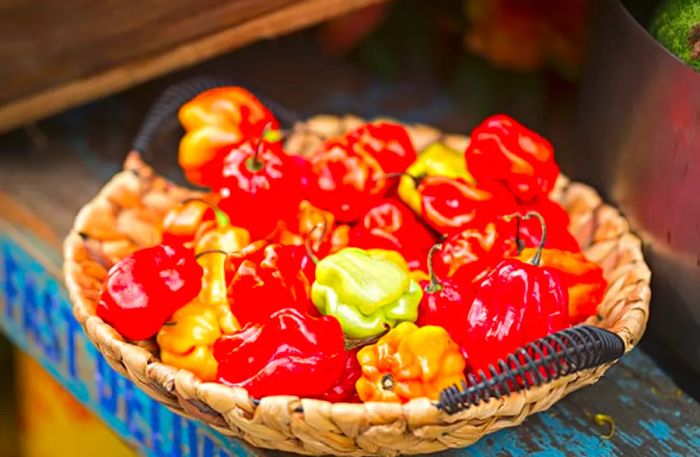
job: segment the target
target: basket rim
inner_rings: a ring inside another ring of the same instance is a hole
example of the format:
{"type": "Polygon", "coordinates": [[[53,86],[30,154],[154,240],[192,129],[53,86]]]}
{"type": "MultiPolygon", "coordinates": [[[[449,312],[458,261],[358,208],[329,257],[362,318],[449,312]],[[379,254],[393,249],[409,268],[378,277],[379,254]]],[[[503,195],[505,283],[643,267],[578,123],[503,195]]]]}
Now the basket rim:
{"type": "MultiPolygon", "coordinates": [[[[281,403],[303,406],[303,414],[313,414],[312,410],[325,411],[331,408],[341,408],[348,416],[361,417],[373,412],[402,420],[409,424],[432,425],[444,425],[472,416],[474,411],[496,401],[502,406],[518,397],[539,396],[533,391],[545,388],[551,391],[563,388],[582,379],[584,385],[589,375],[595,382],[611,364],[567,375],[539,386],[505,396],[452,415],[438,409],[434,401],[426,398],[413,399],[404,404],[375,402],[345,403],[283,395],[268,396],[255,400],[245,389],[216,382],[201,381],[190,371],[165,364],[146,348],[126,340],[110,325],[97,316],[94,310],[94,283],[89,282],[79,262],[86,260],[93,261],[89,253],[84,253],[86,240],[83,225],[97,209],[111,204],[117,192],[124,188],[117,183],[126,183],[139,189],[146,183],[158,179],[177,191],[196,192],[189,189],[181,188],[158,176],[141,158],[137,152],[131,151],[125,160],[124,171],[118,172],[80,211],[69,234],[64,242],[64,277],[73,306],[74,315],[98,349],[116,369],[124,374],[161,402],[174,407],[172,395],[203,403],[204,422],[211,422],[207,413],[209,409],[221,413],[217,408],[210,406],[206,391],[210,390],[221,394],[251,415],[256,415],[258,409],[281,403]],[[162,390],[152,388],[155,379],[162,390]],[[204,396],[205,401],[196,400],[204,396]]],[[[602,201],[597,192],[587,185],[570,181],[561,174],[554,192],[565,192],[573,187],[599,201],[598,206],[624,222],[618,238],[626,238],[639,271],[637,306],[626,310],[617,317],[614,324],[629,321],[627,326],[607,328],[620,336],[625,341],[625,353],[630,351],[642,336],[648,319],[650,292],[650,271],[641,251],[642,241],[631,231],[627,222],[617,209],[602,201]]],[[[185,414],[197,417],[198,412],[185,410],[185,414]]],[[[406,126],[420,131],[423,126],[406,126]]],[[[464,140],[465,136],[451,135],[464,140]]],[[[290,413],[298,413],[298,406],[290,413]]],[[[475,413],[480,418],[483,414],[475,413]]],[[[217,424],[224,427],[228,424],[217,424]]]]}

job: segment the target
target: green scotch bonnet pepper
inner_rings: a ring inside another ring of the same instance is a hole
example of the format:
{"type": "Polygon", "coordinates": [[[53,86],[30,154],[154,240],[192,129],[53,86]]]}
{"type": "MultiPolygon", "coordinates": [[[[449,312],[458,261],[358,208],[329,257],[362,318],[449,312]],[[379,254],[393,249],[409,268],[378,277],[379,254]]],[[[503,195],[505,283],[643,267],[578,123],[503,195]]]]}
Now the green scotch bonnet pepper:
{"type": "Polygon", "coordinates": [[[346,248],[319,261],[316,268],[316,279],[312,286],[311,294],[313,303],[323,315],[332,315],[338,319],[346,336],[357,339],[375,336],[402,321],[414,322],[417,318],[418,306],[423,293],[419,285],[410,278],[409,274],[390,261],[358,248],[346,248]]]}

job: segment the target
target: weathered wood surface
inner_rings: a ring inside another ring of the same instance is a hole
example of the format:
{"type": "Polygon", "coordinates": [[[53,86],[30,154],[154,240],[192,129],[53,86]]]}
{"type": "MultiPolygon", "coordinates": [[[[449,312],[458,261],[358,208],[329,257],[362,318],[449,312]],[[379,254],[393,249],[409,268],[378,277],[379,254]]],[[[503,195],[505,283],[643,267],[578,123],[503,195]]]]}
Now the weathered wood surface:
{"type": "Polygon", "coordinates": [[[291,0],[167,1],[149,0],[113,2],[87,2],[76,0],[53,0],[40,2],[0,0],[0,80],[4,83],[0,95],[0,132],[92,99],[122,90],[144,81],[180,68],[184,68],[260,39],[282,35],[382,0],[291,0]]]}
{"type": "MultiPolygon", "coordinates": [[[[13,221],[11,229],[6,225],[0,231],[14,240],[47,270],[46,274],[59,274],[60,256],[57,244],[69,228],[75,213],[119,167],[140,118],[140,112],[154,95],[152,86],[143,91],[139,90],[68,113],[26,132],[0,138],[0,219],[13,221]]],[[[608,455],[653,456],[682,455],[700,455],[700,405],[686,394],[642,351],[636,349],[609,371],[599,383],[573,394],[546,412],[528,419],[523,426],[491,435],[470,448],[444,452],[440,456],[608,455]],[[611,440],[603,437],[610,430],[607,424],[597,425],[594,420],[595,414],[607,414],[615,421],[616,431],[611,440]]],[[[419,94],[425,87],[411,85],[369,84],[347,68],[335,69],[330,65],[324,75],[329,84],[319,90],[318,81],[305,81],[302,77],[308,70],[290,69],[286,74],[288,87],[278,87],[272,74],[287,64],[270,61],[267,68],[237,74],[243,82],[255,80],[272,98],[307,114],[324,111],[358,111],[365,116],[382,113],[397,115],[404,113],[407,120],[425,122],[435,120],[443,126],[460,126],[459,113],[453,105],[416,98],[406,107],[405,94],[419,94]],[[345,78],[332,79],[337,73],[345,78]]],[[[172,149],[165,148],[151,159],[160,171],[175,178],[179,177],[172,149]]],[[[221,446],[220,455],[251,455],[252,451],[245,446],[221,446]]],[[[133,439],[128,428],[120,422],[109,423],[123,436],[133,439]]],[[[281,50],[265,47],[257,50],[256,62],[268,51],[277,56],[281,50]]],[[[251,56],[243,53],[238,59],[239,69],[251,56]]],[[[283,455],[275,452],[255,452],[264,455],[283,455]]],[[[155,455],[152,448],[144,448],[144,452],[155,455]]],[[[96,407],[97,413],[105,417],[105,412],[96,407]]]]}

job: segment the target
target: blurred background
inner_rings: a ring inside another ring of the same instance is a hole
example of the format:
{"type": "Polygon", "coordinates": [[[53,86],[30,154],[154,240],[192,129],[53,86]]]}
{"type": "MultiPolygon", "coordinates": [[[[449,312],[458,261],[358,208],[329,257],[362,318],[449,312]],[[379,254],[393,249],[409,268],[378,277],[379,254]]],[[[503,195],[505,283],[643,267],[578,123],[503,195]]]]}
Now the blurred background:
{"type": "MultiPolygon", "coordinates": [[[[626,38],[634,35],[614,26],[620,11],[610,13],[598,0],[399,0],[377,3],[317,22],[309,28],[254,43],[198,62],[186,60],[152,78],[128,73],[113,88],[105,81],[81,89],[80,82],[93,72],[106,71],[131,55],[109,40],[136,33],[132,51],[142,45],[144,55],[155,52],[142,43],[180,33],[186,34],[208,19],[206,15],[192,15],[189,23],[184,5],[176,17],[136,14],[160,2],[146,2],[132,12],[120,10],[113,1],[72,12],[62,8],[60,2],[47,2],[46,11],[37,12],[31,2],[0,2],[0,82],[0,129],[0,190],[20,197],[62,236],[68,231],[74,212],[118,169],[146,109],[164,87],[189,76],[205,74],[228,77],[303,117],[320,112],[349,113],[370,117],[380,114],[410,122],[428,123],[445,131],[467,133],[488,114],[506,112],[551,139],[564,173],[594,184],[605,197],[621,204],[648,242],[648,254],[659,265],[674,265],[676,282],[655,267],[651,328],[641,347],[688,394],[698,399],[700,363],[699,321],[697,305],[700,294],[686,286],[698,279],[700,252],[697,204],[687,208],[677,195],[687,200],[700,181],[690,179],[689,188],[677,188],[673,204],[630,201],[629,193],[659,192],[639,187],[638,180],[621,187],[612,170],[625,170],[629,155],[615,159],[601,142],[623,151],[626,146],[619,133],[655,130],[639,120],[635,125],[625,124],[626,112],[611,108],[617,118],[604,118],[605,105],[632,106],[631,99],[648,88],[642,74],[653,75],[662,64],[648,60],[651,52],[682,66],[677,74],[695,95],[700,89],[697,74],[691,70],[695,42],[689,34],[700,18],[690,17],[692,1],[667,1],[682,12],[680,21],[670,15],[659,25],[661,2],[631,1],[624,3],[632,16],[625,19],[654,47],[638,64],[624,62],[626,38]],[[644,29],[649,28],[670,48],[677,37],[666,38],[668,28],[684,34],[680,44],[689,50],[684,65],[661,47],[644,29]],[[69,191],[59,183],[93,169],[92,179],[69,191]],[[116,26],[95,44],[96,28],[130,20],[138,34],[125,25],[116,26]],[[90,10],[104,15],[91,26],[84,23],[90,10]],[[667,225],[660,227],[647,222],[664,212],[667,225]],[[641,205],[667,208],[652,214],[639,210],[641,205]],[[616,61],[622,61],[629,74],[617,76],[616,61]],[[691,227],[675,222],[679,214],[694,221],[691,227]],[[160,35],[140,33],[161,23],[160,35]],[[676,259],[666,251],[690,255],[689,261],[676,259]],[[48,155],[65,158],[46,164],[42,158],[48,155]],[[661,317],[665,310],[678,316],[677,320],[661,317]],[[40,176],[32,187],[23,184],[40,176]],[[605,120],[610,130],[598,125],[605,120]]],[[[62,421],[74,421],[91,415],[67,396],[36,364],[0,336],[0,456],[43,456],[50,452],[38,445],[39,436],[56,435],[55,439],[81,441],[70,429],[54,425],[62,421]]],[[[87,418],[82,440],[110,443],[116,455],[132,455],[108,432],[92,429],[87,418]]],[[[697,104],[676,111],[675,124],[696,129],[700,108],[697,104]]],[[[174,154],[151,158],[161,172],[176,180],[181,179],[174,154]]],[[[648,99],[637,100],[651,120],[655,112],[669,117],[648,99]]],[[[657,151],[636,150],[641,161],[653,167],[657,151]]],[[[656,185],[663,189],[677,175],[675,170],[666,170],[656,185]]],[[[679,154],[700,149],[693,132],[679,154]]],[[[687,170],[693,156],[684,157],[687,175],[697,176],[695,169],[687,170]]],[[[255,2],[231,2],[241,8],[255,8],[255,2]]],[[[280,9],[290,2],[259,2],[280,9]]],[[[196,9],[212,7],[213,2],[203,2],[196,9]]]]}

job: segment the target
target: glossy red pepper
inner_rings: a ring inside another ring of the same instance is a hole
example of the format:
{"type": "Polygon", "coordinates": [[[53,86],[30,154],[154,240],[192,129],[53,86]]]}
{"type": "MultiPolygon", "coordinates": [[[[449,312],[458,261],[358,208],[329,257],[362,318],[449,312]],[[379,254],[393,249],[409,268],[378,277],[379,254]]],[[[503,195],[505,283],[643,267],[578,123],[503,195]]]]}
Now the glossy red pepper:
{"type": "Polygon", "coordinates": [[[392,123],[384,121],[379,121],[366,124],[349,133],[347,137],[357,150],[361,150],[376,159],[386,173],[404,172],[416,159],[417,155],[407,131],[402,125],[392,123]]]}
{"type": "Polygon", "coordinates": [[[442,247],[437,254],[433,263],[434,268],[439,277],[454,278],[455,281],[470,283],[474,281],[483,273],[494,267],[504,258],[514,256],[517,252],[517,246],[510,230],[505,230],[506,222],[499,221],[486,224],[483,228],[474,227],[466,229],[450,236],[442,242],[442,247]]]}
{"type": "Polygon", "coordinates": [[[357,358],[357,354],[359,347],[346,352],[345,363],[343,371],[335,384],[326,391],[315,398],[332,402],[360,402],[355,386],[362,373],[361,367],[357,358]]]}
{"type": "Polygon", "coordinates": [[[349,234],[349,245],[366,249],[378,248],[398,251],[408,263],[410,270],[418,269],[425,270],[425,254],[435,241],[433,234],[419,221],[414,213],[401,202],[395,199],[385,198],[380,201],[369,209],[356,225],[351,228],[349,234]]]}
{"type": "Polygon", "coordinates": [[[222,187],[220,191],[222,197],[218,206],[229,215],[232,225],[243,227],[249,231],[253,239],[263,239],[276,229],[278,220],[293,216],[303,196],[303,186],[299,164],[283,151],[281,142],[274,142],[260,139],[260,142],[247,142],[232,150],[225,158],[222,174],[222,187]]]}
{"type": "Polygon", "coordinates": [[[440,233],[449,235],[463,230],[470,227],[482,227],[487,223],[496,219],[499,214],[513,211],[515,204],[513,197],[505,188],[496,183],[472,184],[460,179],[450,178],[439,176],[428,176],[421,180],[418,189],[421,200],[421,211],[424,221],[440,233]]]}
{"type": "MultiPolygon", "coordinates": [[[[567,211],[557,203],[547,198],[535,200],[525,205],[519,205],[517,212],[524,213],[531,211],[537,212],[544,218],[547,228],[547,236],[545,242],[545,248],[558,249],[573,252],[580,252],[580,247],[577,241],[568,230],[570,220],[567,211]]],[[[542,230],[538,221],[534,219],[529,220],[511,221],[510,228],[506,230],[514,234],[517,232],[523,247],[536,247],[542,237],[542,230]]]]}
{"type": "Polygon", "coordinates": [[[112,326],[123,336],[131,340],[144,340],[153,337],[173,313],[194,299],[201,291],[203,270],[196,260],[193,251],[182,246],[170,246],[163,244],[139,250],[122,259],[110,269],[97,308],[97,315],[112,326]]]}
{"type": "Polygon", "coordinates": [[[470,142],[464,153],[468,169],[477,182],[496,181],[507,186],[519,202],[527,202],[537,198],[546,197],[553,188],[559,173],[559,168],[554,159],[554,153],[551,144],[537,133],[527,128],[507,115],[500,114],[489,117],[472,131],[470,142]]]}
{"type": "Polygon", "coordinates": [[[294,309],[280,309],[259,323],[246,325],[240,332],[221,338],[214,346],[214,356],[218,363],[217,379],[222,383],[245,388],[252,397],[259,398],[271,395],[295,395],[301,397],[316,397],[325,393],[337,383],[343,371],[346,361],[343,333],[337,319],[328,316],[313,318],[294,309]]]}
{"type": "Polygon", "coordinates": [[[542,242],[535,257],[528,262],[515,259],[504,259],[478,285],[468,316],[465,332],[464,347],[468,355],[470,367],[473,371],[486,370],[489,365],[504,357],[522,345],[562,329],[568,327],[568,297],[566,289],[562,284],[558,272],[550,268],[539,266],[542,242]]]}
{"type": "MultiPolygon", "coordinates": [[[[438,278],[436,271],[432,268],[434,264],[435,254],[440,251],[443,245],[437,244],[430,249],[428,256],[429,279],[421,281],[420,284],[424,292],[419,308],[416,324],[419,326],[432,325],[443,327],[451,337],[461,348],[465,339],[465,334],[467,326],[467,319],[475,291],[473,283],[444,277],[438,278]]],[[[467,355],[465,350],[462,350],[463,355],[467,355]]]]}
{"type": "Polygon", "coordinates": [[[314,205],[332,212],[337,220],[341,222],[351,222],[360,218],[364,212],[384,195],[387,189],[385,173],[377,160],[368,154],[356,149],[345,139],[333,139],[325,142],[320,149],[310,156],[309,160],[314,177],[309,189],[308,198],[314,205]]]}
{"type": "Polygon", "coordinates": [[[303,312],[316,311],[310,300],[310,283],[302,269],[303,255],[301,246],[286,246],[278,244],[269,244],[263,241],[257,241],[229,257],[229,283],[228,294],[232,312],[241,324],[263,322],[274,312],[284,308],[293,308],[303,312]]]}

